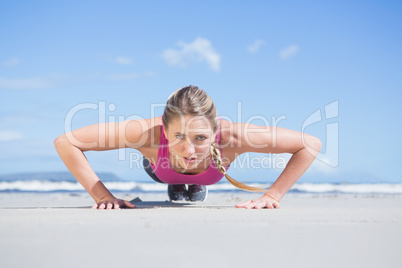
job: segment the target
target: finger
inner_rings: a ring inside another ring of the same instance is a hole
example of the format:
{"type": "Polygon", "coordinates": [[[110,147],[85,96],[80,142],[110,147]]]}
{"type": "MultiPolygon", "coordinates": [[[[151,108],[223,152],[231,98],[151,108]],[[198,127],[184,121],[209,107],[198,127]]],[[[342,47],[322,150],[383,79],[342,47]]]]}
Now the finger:
{"type": "Polygon", "coordinates": [[[236,207],[241,208],[246,206],[252,202],[253,201],[248,201],[237,205],[235,205],[236,207]]]}
{"type": "Polygon", "coordinates": [[[254,209],[262,209],[260,208],[264,207],[265,204],[260,202],[259,202],[255,204],[254,209]]]}
{"type": "Polygon", "coordinates": [[[117,201],[116,203],[115,201],[114,205],[114,209],[119,209],[120,207],[117,201]]]}
{"type": "Polygon", "coordinates": [[[99,209],[103,209],[107,206],[103,203],[101,203],[98,208],[99,209]]]}
{"type": "Polygon", "coordinates": [[[274,208],[272,204],[271,203],[267,203],[265,206],[265,208],[272,209],[274,208]]]}
{"type": "Polygon", "coordinates": [[[241,204],[248,205],[253,202],[254,202],[254,200],[251,200],[247,201],[241,204]]]}
{"type": "Polygon", "coordinates": [[[90,208],[92,209],[96,209],[97,208],[97,204],[96,203],[90,208]]]}
{"type": "Polygon", "coordinates": [[[280,209],[281,208],[279,204],[280,203],[274,203],[273,206],[275,209],[280,209]]]}
{"type": "Polygon", "coordinates": [[[245,207],[248,209],[256,208],[255,207],[259,202],[256,200],[252,200],[251,199],[250,204],[249,204],[245,207]]]}
{"type": "Polygon", "coordinates": [[[125,201],[124,202],[124,207],[129,208],[136,208],[136,206],[135,205],[130,203],[131,202],[125,201]]]}
{"type": "Polygon", "coordinates": [[[113,203],[109,202],[108,201],[106,208],[107,209],[112,209],[113,207],[113,203]]]}

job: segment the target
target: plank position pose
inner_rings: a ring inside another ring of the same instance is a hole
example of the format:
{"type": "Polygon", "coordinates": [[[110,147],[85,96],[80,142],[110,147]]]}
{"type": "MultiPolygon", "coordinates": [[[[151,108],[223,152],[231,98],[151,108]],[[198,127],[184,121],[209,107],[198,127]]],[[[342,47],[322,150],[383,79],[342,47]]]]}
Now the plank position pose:
{"type": "Polygon", "coordinates": [[[92,208],[103,209],[134,208],[136,206],[127,201],[116,198],[103,184],[92,169],[83,152],[91,150],[98,151],[126,148],[137,149],[143,156],[144,169],[155,182],[168,184],[168,194],[171,201],[185,200],[190,201],[205,201],[207,194],[206,185],[216,184],[225,176],[228,181],[236,187],[248,191],[265,192],[261,197],[235,206],[239,208],[279,208],[279,201],[311,165],[321,148],[321,141],[313,136],[284,128],[231,122],[219,118],[213,101],[203,90],[192,85],[177,90],[169,97],[162,116],[143,120],[129,120],[117,123],[96,124],[78,129],[60,136],[54,142],[57,152],[69,170],[93,198],[95,202],[92,208]],[[288,153],[293,154],[285,168],[272,186],[267,190],[248,186],[233,179],[226,173],[231,163],[240,155],[247,152],[268,153],[288,153]]]}

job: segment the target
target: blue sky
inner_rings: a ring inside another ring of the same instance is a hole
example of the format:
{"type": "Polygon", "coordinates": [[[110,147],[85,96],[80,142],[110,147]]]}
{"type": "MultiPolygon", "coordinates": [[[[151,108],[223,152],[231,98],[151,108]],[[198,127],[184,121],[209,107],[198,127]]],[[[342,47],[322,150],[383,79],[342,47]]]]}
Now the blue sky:
{"type": "MultiPolygon", "coordinates": [[[[66,169],[53,148],[53,139],[65,132],[65,120],[72,108],[94,106],[98,109],[82,109],[73,115],[72,128],[98,123],[102,105],[106,107],[105,118],[115,120],[132,116],[147,118],[162,113],[161,105],[175,89],[191,84],[203,88],[215,101],[220,115],[244,122],[255,116],[265,117],[271,125],[277,120],[277,126],[305,132],[320,138],[324,144],[320,157],[300,181],[358,182],[371,181],[402,181],[399,169],[401,115],[402,25],[400,1],[261,1],[205,1],[194,3],[186,1],[1,1],[0,6],[0,152],[0,175],[16,173],[65,171],[66,169]],[[322,120],[314,120],[320,112],[322,120]]],[[[113,172],[125,179],[147,180],[145,172],[130,164],[130,158],[135,159],[134,149],[125,151],[91,152],[86,155],[95,170],[113,172]]],[[[239,180],[264,180],[273,182],[282,170],[270,155],[250,155],[264,158],[272,163],[265,168],[233,168],[230,175],[239,180]]],[[[256,119],[250,123],[265,124],[262,120],[256,119]]]]}

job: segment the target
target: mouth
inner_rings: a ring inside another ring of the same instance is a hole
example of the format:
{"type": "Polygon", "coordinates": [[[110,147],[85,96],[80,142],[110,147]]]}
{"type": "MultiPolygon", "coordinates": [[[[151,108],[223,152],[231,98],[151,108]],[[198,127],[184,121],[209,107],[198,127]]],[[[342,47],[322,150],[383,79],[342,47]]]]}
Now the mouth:
{"type": "Polygon", "coordinates": [[[188,163],[192,163],[195,162],[196,158],[188,157],[190,158],[187,157],[183,157],[184,162],[188,163]]]}

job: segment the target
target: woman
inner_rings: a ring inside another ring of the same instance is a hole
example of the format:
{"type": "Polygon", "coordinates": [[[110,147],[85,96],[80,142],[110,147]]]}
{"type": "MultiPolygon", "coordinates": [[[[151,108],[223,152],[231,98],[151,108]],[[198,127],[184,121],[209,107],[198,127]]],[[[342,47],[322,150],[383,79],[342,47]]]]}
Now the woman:
{"type": "Polygon", "coordinates": [[[206,185],[210,185],[218,182],[225,176],[230,183],[239,188],[248,191],[265,191],[262,197],[237,205],[238,208],[279,208],[279,201],[309,167],[322,147],[320,140],[310,135],[282,128],[230,122],[218,118],[215,106],[211,98],[202,90],[194,86],[189,86],[177,90],[169,97],[162,117],[151,118],[144,120],[130,120],[118,123],[99,124],[85,127],[62,135],[55,140],[56,150],[67,167],[74,176],[95,200],[93,208],[102,209],[135,208],[133,204],[113,196],[99,179],[90,166],[83,152],[90,150],[101,151],[122,148],[134,148],[143,154],[145,170],[155,181],[168,184],[168,194],[171,201],[183,200],[194,201],[204,201],[207,193],[206,185]],[[240,155],[247,152],[268,153],[289,153],[293,154],[284,170],[275,182],[268,190],[247,186],[231,178],[227,173],[230,164],[240,155]]]}

